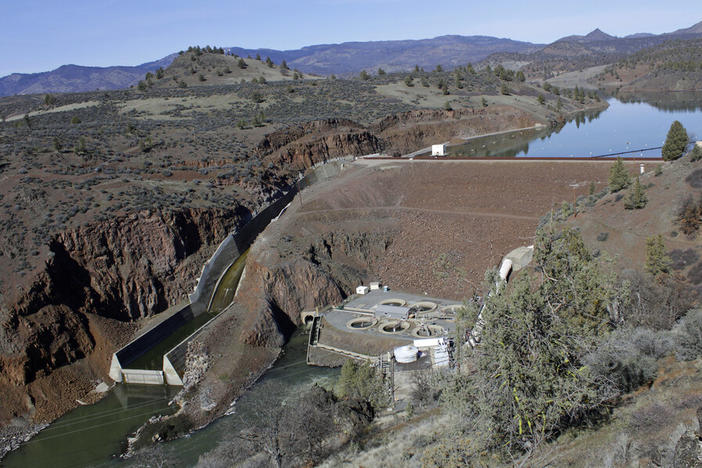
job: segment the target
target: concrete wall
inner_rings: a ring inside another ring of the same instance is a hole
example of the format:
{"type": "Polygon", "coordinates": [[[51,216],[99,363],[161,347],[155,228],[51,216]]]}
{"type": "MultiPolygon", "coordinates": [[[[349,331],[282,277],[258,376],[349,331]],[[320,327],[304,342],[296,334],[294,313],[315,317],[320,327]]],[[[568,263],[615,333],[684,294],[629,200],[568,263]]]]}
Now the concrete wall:
{"type": "Polygon", "coordinates": [[[133,384],[163,385],[165,383],[163,371],[149,370],[123,369],[122,372],[124,383],[133,384]]]}

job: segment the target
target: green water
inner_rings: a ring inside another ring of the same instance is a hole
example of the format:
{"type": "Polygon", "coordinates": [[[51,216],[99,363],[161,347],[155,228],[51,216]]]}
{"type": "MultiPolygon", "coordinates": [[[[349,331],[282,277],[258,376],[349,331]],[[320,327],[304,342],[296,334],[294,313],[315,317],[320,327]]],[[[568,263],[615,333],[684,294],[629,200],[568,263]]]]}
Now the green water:
{"type": "Polygon", "coordinates": [[[226,271],[215,292],[211,306],[207,313],[201,314],[179,328],[175,332],[152,348],[146,353],[124,367],[131,369],[138,369],[161,370],[163,362],[163,355],[168,352],[227,307],[232,301],[245,265],[249,250],[247,249],[226,271]]]}
{"type": "Polygon", "coordinates": [[[215,292],[209,312],[213,314],[217,314],[226,308],[232,302],[244,268],[249,249],[247,249],[228,269],[224,274],[215,292]]]}
{"type": "MultiPolygon", "coordinates": [[[[247,425],[247,421],[257,418],[257,403],[262,397],[267,404],[284,404],[285,400],[299,395],[315,383],[329,387],[337,379],[340,369],[321,368],[306,365],[307,333],[297,332],[284,348],[282,356],[262,378],[236,402],[233,414],[219,419],[203,429],[185,438],[161,444],[155,449],[148,449],[139,454],[132,460],[125,462],[129,466],[142,466],[165,462],[166,466],[185,467],[195,466],[201,455],[228,444],[232,437],[247,425]]],[[[103,466],[112,466],[118,463],[110,462],[103,466]]]]}
{"type": "Polygon", "coordinates": [[[64,468],[89,466],[109,460],[112,456],[119,454],[127,435],[135,431],[151,416],[171,412],[168,403],[178,390],[174,387],[143,385],[119,385],[109,392],[105,398],[93,405],[79,407],[57,420],[17,450],[7,455],[0,463],[3,467],[15,467],[19,468],[38,467],[64,468]]]}
{"type": "Polygon", "coordinates": [[[172,334],[168,337],[154,346],[147,352],[124,367],[131,369],[161,370],[163,366],[163,355],[168,352],[212,318],[217,314],[203,313],[196,317],[179,328],[172,334]]]}

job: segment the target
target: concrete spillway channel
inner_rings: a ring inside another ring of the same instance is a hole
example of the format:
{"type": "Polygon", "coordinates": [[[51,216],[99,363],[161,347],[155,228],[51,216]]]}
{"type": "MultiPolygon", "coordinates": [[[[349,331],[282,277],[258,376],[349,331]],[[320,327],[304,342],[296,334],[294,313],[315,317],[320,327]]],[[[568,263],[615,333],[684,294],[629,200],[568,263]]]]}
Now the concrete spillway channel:
{"type": "Polygon", "coordinates": [[[113,354],[109,375],[115,382],[162,385],[183,385],[182,378],[185,371],[185,357],[188,343],[200,333],[216,315],[227,307],[233,300],[242,274],[248,250],[259,234],[282,214],[300,190],[321,181],[336,177],[354,157],[342,157],[313,167],[286,192],[259,212],[237,231],[226,237],[212,257],[203,267],[200,277],[193,293],[189,295],[189,303],[176,307],[162,314],[164,318],[120,350],[113,354]]]}
{"type": "Polygon", "coordinates": [[[209,321],[213,319],[231,303],[243,272],[248,253],[246,249],[227,269],[218,282],[206,311],[196,315],[190,304],[177,307],[167,313],[166,318],[147,330],[113,356],[110,374],[113,380],[124,383],[181,385],[184,368],[187,345],[209,321]]]}

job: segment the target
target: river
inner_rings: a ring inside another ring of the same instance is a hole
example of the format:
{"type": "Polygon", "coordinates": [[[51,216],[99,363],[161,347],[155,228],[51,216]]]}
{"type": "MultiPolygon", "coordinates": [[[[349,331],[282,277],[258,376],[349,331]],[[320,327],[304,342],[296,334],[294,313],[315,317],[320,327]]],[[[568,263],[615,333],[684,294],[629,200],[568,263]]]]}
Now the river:
{"type": "MultiPolygon", "coordinates": [[[[179,466],[194,466],[202,454],[212,450],[241,428],[243,418],[262,394],[269,397],[274,388],[276,401],[281,402],[315,382],[330,385],[338,370],[309,367],[305,365],[306,335],[298,332],[292,339],[275,365],[236,403],[234,415],[224,417],[186,438],[158,445],[157,450],[149,452],[153,463],[140,459],[123,461],[113,456],[119,453],[126,437],[151,416],[169,410],[168,403],[178,389],[158,386],[117,386],[102,400],[94,405],[80,407],[59,419],[38,435],[2,460],[2,466],[11,467],[46,466],[57,468],[84,466],[129,466],[139,463],[151,465],[162,459],[179,466]]],[[[557,130],[527,131],[476,139],[465,145],[450,148],[452,155],[539,157],[577,157],[636,150],[661,146],[673,120],[681,121],[691,136],[702,136],[702,95],[676,95],[668,101],[659,95],[645,102],[627,102],[610,98],[609,108],[601,112],[581,115],[557,130]]],[[[660,157],[660,149],[630,155],[638,157],[660,157]]]]}

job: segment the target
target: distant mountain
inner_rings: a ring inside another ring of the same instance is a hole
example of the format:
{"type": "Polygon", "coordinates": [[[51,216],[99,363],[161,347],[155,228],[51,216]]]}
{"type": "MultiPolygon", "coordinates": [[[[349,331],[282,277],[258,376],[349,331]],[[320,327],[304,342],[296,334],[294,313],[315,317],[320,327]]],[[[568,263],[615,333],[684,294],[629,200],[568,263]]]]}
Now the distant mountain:
{"type": "Polygon", "coordinates": [[[649,33],[637,33],[625,36],[624,35],[624,39],[634,39],[650,37],[655,36],[655,34],[649,33]]]}
{"type": "Polygon", "coordinates": [[[172,54],[159,60],[134,66],[89,67],[76,65],[64,65],[54,70],[48,72],[24,74],[16,73],[0,78],[0,96],[6,96],[20,94],[33,94],[55,92],[76,92],[127,88],[142,79],[147,72],[153,72],[160,67],[167,67],[178,54],[172,54]]]}
{"type": "Polygon", "coordinates": [[[598,28],[584,36],[579,35],[575,35],[564,37],[555,42],[571,42],[586,43],[599,42],[613,40],[617,39],[617,37],[606,34],[598,28]]]}
{"type": "Polygon", "coordinates": [[[680,29],[679,29],[669,34],[674,35],[679,35],[702,34],[702,21],[688,28],[680,29]]]}
{"type": "Polygon", "coordinates": [[[507,52],[528,53],[540,49],[542,45],[486,36],[470,36],[448,35],[431,39],[415,40],[380,41],[317,45],[295,50],[247,49],[232,47],[226,51],[245,57],[260,54],[263,58],[270,57],[276,64],[286,59],[287,65],[305,72],[323,75],[357,73],[364,69],[370,71],[380,67],[388,71],[403,71],[410,70],[416,65],[427,68],[434,68],[437,64],[450,68],[456,66],[479,61],[496,52],[507,52]]]}

